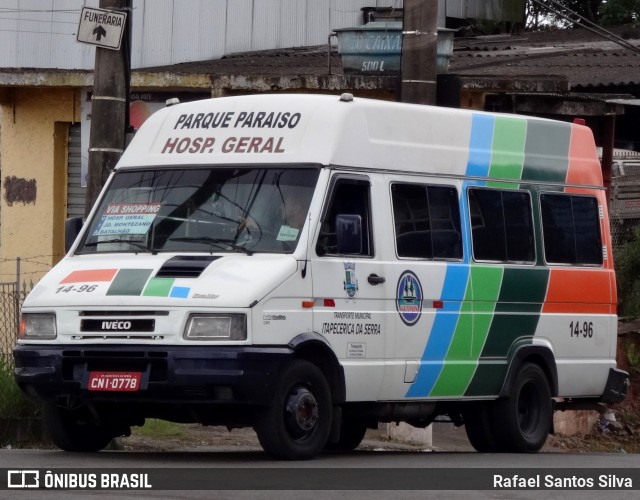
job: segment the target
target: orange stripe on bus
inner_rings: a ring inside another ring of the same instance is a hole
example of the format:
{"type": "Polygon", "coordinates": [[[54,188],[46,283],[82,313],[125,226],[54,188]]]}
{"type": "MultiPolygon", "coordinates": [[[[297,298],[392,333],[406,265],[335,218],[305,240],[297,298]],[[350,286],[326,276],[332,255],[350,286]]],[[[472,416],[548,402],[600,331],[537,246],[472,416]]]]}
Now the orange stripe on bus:
{"type": "Polygon", "coordinates": [[[95,270],[84,270],[74,271],[71,273],[60,282],[62,284],[69,283],[92,282],[110,282],[118,271],[118,269],[97,269],[95,270]]]}
{"type": "Polygon", "coordinates": [[[611,304],[602,304],[598,303],[594,304],[588,303],[545,303],[543,311],[545,313],[570,314],[574,313],[597,314],[603,314],[607,315],[616,313],[615,308],[613,308],[611,304]]]}
{"type": "Polygon", "coordinates": [[[569,162],[566,183],[571,184],[603,186],[602,174],[600,167],[600,163],[597,156],[593,136],[589,128],[573,124],[571,138],[569,156],[569,162]]]}
{"type": "Polygon", "coordinates": [[[566,308],[571,310],[566,312],[576,312],[577,307],[588,306],[588,309],[580,309],[581,313],[604,308],[608,314],[613,304],[610,285],[612,271],[605,269],[590,270],[580,269],[551,269],[546,299],[543,308],[543,312],[565,312],[566,308]]]}

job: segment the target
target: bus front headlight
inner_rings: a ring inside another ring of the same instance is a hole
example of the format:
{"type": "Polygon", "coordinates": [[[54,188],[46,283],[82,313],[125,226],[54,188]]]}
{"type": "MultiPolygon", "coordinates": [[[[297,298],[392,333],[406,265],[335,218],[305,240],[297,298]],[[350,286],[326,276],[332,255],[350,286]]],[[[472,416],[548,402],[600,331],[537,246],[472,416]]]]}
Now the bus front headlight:
{"type": "Polygon", "coordinates": [[[55,339],[57,335],[55,314],[51,313],[22,313],[21,318],[18,338],[24,340],[50,340],[55,339]]]}
{"type": "Polygon", "coordinates": [[[185,340],[246,340],[247,336],[246,315],[242,314],[192,314],[189,319],[184,334],[185,340]]]}

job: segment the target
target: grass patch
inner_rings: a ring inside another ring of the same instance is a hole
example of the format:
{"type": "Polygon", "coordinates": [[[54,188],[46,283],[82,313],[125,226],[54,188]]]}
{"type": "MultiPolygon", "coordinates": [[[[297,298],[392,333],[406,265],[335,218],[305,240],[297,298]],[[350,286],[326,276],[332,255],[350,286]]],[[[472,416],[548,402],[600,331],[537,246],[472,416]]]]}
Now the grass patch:
{"type": "Polygon", "coordinates": [[[16,410],[20,405],[24,397],[21,391],[15,382],[11,370],[11,366],[6,366],[1,356],[0,359],[0,416],[5,418],[15,416],[16,410]]]}
{"type": "Polygon", "coordinates": [[[0,418],[30,418],[37,417],[40,411],[40,407],[39,403],[26,397],[26,396],[20,389],[15,381],[13,371],[13,362],[8,355],[0,354],[0,418]]]}
{"type": "Polygon", "coordinates": [[[136,434],[151,438],[159,439],[168,438],[180,438],[184,437],[184,430],[180,424],[156,419],[147,419],[143,427],[136,427],[132,429],[132,432],[136,434]]]}

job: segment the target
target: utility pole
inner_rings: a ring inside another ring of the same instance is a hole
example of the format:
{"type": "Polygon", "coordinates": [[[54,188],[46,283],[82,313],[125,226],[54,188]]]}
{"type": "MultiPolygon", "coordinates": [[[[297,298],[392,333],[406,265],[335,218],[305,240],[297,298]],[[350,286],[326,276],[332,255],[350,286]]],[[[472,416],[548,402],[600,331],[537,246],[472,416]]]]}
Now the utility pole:
{"type": "Polygon", "coordinates": [[[436,104],[437,58],[437,26],[438,0],[404,0],[403,15],[403,39],[401,65],[401,89],[400,94],[402,102],[425,104],[436,104]]]}
{"type": "Polygon", "coordinates": [[[99,7],[103,9],[127,13],[127,21],[123,41],[119,50],[96,47],[88,161],[88,178],[85,205],[85,216],[89,213],[107,178],[121,156],[125,147],[125,136],[129,126],[128,122],[130,65],[131,0],[100,0],[99,7]]]}

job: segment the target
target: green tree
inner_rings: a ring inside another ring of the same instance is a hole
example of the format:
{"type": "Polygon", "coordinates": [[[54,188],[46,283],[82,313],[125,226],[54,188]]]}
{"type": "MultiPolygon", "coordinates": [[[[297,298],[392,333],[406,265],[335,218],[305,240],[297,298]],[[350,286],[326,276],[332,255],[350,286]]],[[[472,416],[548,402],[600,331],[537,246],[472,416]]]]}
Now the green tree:
{"type": "Polygon", "coordinates": [[[526,11],[525,13],[526,23],[526,27],[532,29],[536,30],[542,27],[543,20],[546,12],[544,8],[537,3],[531,0],[527,0],[525,7],[526,11]]]}
{"type": "MultiPolygon", "coordinates": [[[[541,0],[546,7],[540,5],[540,1],[527,0],[526,8],[528,26],[535,29],[545,24],[549,24],[559,27],[567,27],[572,25],[573,23],[550,11],[549,7],[567,14],[569,12],[559,7],[564,7],[595,23],[602,24],[608,24],[637,23],[640,16],[640,0],[541,0]]],[[[576,19],[571,14],[569,18],[576,19]]]]}
{"type": "Polygon", "coordinates": [[[640,16],[640,0],[609,0],[604,2],[599,12],[600,14],[600,20],[602,24],[621,24],[632,23],[637,24],[640,16]]]}
{"type": "Polygon", "coordinates": [[[640,229],[637,229],[634,233],[632,238],[616,251],[615,262],[618,290],[619,307],[618,308],[619,315],[637,318],[640,317],[640,229]]]}
{"type": "Polygon", "coordinates": [[[597,22],[598,20],[599,9],[603,3],[603,0],[563,0],[557,2],[562,4],[583,17],[593,22],[597,22]]]}

